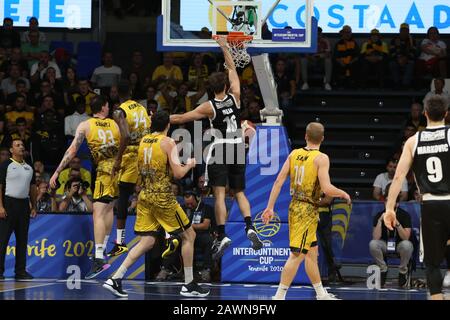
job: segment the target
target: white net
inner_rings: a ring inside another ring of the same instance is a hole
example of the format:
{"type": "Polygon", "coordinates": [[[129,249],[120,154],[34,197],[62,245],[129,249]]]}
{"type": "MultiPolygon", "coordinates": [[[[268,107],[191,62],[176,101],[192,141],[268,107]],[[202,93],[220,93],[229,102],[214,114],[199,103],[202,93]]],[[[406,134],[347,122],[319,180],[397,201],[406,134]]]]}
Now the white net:
{"type": "MultiPolygon", "coordinates": [[[[239,68],[243,68],[248,65],[251,61],[251,56],[248,54],[247,49],[247,44],[252,40],[250,39],[229,40],[231,39],[228,40],[229,49],[236,67],[239,68]]],[[[225,67],[227,67],[226,64],[225,67]]]]}

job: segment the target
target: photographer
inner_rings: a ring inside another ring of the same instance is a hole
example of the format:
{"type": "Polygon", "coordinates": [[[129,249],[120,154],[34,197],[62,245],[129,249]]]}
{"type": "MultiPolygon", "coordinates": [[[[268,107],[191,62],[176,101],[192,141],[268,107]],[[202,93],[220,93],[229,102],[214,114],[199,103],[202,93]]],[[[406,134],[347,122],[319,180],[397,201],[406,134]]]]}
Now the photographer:
{"type": "Polygon", "coordinates": [[[55,192],[56,194],[56,189],[53,189],[49,188],[49,184],[45,181],[41,181],[38,185],[37,190],[37,211],[40,212],[44,212],[48,213],[53,212],[58,212],[58,205],[56,199],[55,192]]]}
{"type": "Polygon", "coordinates": [[[59,206],[59,212],[93,212],[93,207],[92,202],[87,195],[87,189],[89,188],[89,184],[85,181],[83,181],[79,178],[72,178],[65,184],[65,193],[59,206]]]}

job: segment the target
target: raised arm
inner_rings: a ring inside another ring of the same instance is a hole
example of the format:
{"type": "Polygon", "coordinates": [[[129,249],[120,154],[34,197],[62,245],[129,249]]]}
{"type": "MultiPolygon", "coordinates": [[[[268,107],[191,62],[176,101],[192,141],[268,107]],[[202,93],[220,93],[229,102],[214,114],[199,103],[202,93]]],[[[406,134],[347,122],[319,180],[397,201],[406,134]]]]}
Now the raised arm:
{"type": "Polygon", "coordinates": [[[219,44],[224,56],[225,61],[228,71],[228,75],[230,83],[230,88],[229,92],[234,95],[237,100],[240,101],[240,82],[239,77],[237,73],[235,64],[231,55],[226,38],[222,36],[218,36],[220,37],[215,41],[219,44]]]}
{"type": "Polygon", "coordinates": [[[282,187],[290,172],[290,155],[285,162],[272,188],[267,206],[262,216],[263,223],[267,224],[273,217],[274,213],[273,211],[275,204],[280,192],[282,187]]]}
{"type": "Polygon", "coordinates": [[[179,158],[177,147],[173,139],[166,137],[161,143],[161,147],[168,156],[169,163],[172,170],[173,174],[176,179],[180,179],[186,175],[191,169],[195,167],[196,164],[195,159],[188,159],[186,165],[182,165],[179,158]]]}
{"type": "Polygon", "coordinates": [[[211,118],[214,116],[214,112],[209,101],[203,103],[195,109],[189,112],[182,114],[175,114],[170,116],[170,123],[173,124],[182,124],[193,121],[205,118],[211,118]]]}
{"type": "Polygon", "coordinates": [[[335,186],[331,184],[329,173],[330,162],[328,156],[324,154],[320,154],[314,161],[315,166],[316,165],[318,172],[318,177],[321,189],[327,196],[328,196],[346,199],[348,204],[352,203],[351,202],[350,196],[344,191],[335,187],[335,186]]]}
{"type": "Polygon", "coordinates": [[[124,112],[119,108],[113,112],[113,117],[119,128],[120,134],[120,143],[119,148],[112,171],[113,177],[120,169],[121,164],[123,155],[130,141],[130,136],[128,124],[126,120],[124,112]]]}
{"type": "Polygon", "coordinates": [[[50,180],[50,184],[52,188],[56,188],[56,182],[60,173],[69,163],[75,156],[78,150],[81,145],[87,134],[89,129],[86,121],[80,124],[77,128],[76,133],[74,139],[69,147],[66,151],[60,163],[50,180]]]}
{"type": "Polygon", "coordinates": [[[396,200],[401,190],[402,185],[404,180],[412,165],[413,159],[413,147],[416,140],[416,136],[412,136],[414,137],[409,138],[405,144],[398,164],[396,170],[395,175],[393,179],[389,190],[387,203],[386,206],[386,211],[384,217],[384,222],[386,226],[389,230],[393,230],[395,226],[396,217],[395,210],[396,200]]]}

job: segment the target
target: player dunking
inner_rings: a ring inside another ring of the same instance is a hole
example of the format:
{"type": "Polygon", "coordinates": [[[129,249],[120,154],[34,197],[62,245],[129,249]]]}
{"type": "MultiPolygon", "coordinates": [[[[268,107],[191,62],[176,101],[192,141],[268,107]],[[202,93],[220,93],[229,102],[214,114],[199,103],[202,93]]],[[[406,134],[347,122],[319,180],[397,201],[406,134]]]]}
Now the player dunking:
{"type": "Polygon", "coordinates": [[[319,123],[311,123],[307,125],[305,138],[307,143],[306,147],[292,151],[282,168],[273,186],[267,207],[263,214],[262,221],[266,224],[274,217],[274,207],[283,184],[288,176],[290,176],[290,191],[292,198],[289,208],[289,238],[291,253],[283,268],[278,289],[273,300],[284,300],[288,289],[292,282],[304,257],[306,272],[316,292],[316,299],[321,300],[338,300],[335,296],[327,292],[322,285],[317,261],[318,251],[316,233],[319,217],[319,207],[321,190],[328,196],[346,199],[347,203],[351,203],[350,196],[345,192],[333,186],[330,181],[329,172],[330,161],[327,155],[319,151],[320,146],[324,138],[324,126],[319,123]]]}
{"type": "Polygon", "coordinates": [[[128,295],[122,288],[122,280],[130,266],[134,264],[138,258],[153,247],[159,229],[164,228],[169,234],[182,236],[182,255],[184,267],[185,284],[180,291],[180,295],[192,297],[206,297],[210,291],[199,286],[193,279],[193,259],[194,243],[196,235],[186,214],[178,203],[175,196],[172,192],[171,183],[170,168],[175,178],[180,179],[195,166],[195,159],[189,159],[184,166],[180,164],[176,145],[173,139],[166,136],[170,126],[168,113],[164,111],[159,111],[154,116],[151,129],[152,133],[144,136],[140,143],[138,154],[138,168],[143,188],[139,195],[137,206],[137,213],[135,227],[135,233],[141,237],[137,245],[130,250],[125,260],[113,276],[104,283],[103,287],[119,297],[127,297],[128,295]]]}
{"type": "Polygon", "coordinates": [[[91,99],[90,105],[93,113],[93,117],[79,124],[73,142],[67,150],[61,162],[50,180],[51,187],[55,188],[59,174],[75,156],[84,139],[86,139],[96,166],[97,174],[93,198],[93,214],[95,246],[95,254],[92,267],[88,274],[86,275],[86,279],[92,279],[111,266],[104,260],[104,253],[113,222],[113,209],[114,201],[117,197],[117,179],[111,175],[115,157],[118,151],[120,135],[119,129],[114,120],[107,118],[109,113],[109,105],[105,97],[101,96],[96,96],[91,99]]]}
{"type": "Polygon", "coordinates": [[[262,243],[252,225],[250,205],[244,193],[245,185],[245,146],[242,136],[240,113],[240,83],[236,68],[224,37],[219,37],[217,41],[223,52],[228,71],[230,87],[227,92],[227,77],[225,73],[217,72],[212,74],[209,78],[209,85],[213,89],[215,98],[203,103],[194,110],[181,115],[171,115],[170,120],[171,124],[180,124],[204,118],[210,119],[214,141],[210,148],[206,164],[205,178],[207,183],[212,186],[215,199],[215,209],[218,237],[214,242],[213,251],[213,258],[218,260],[223,254],[225,249],[232,243],[225,233],[225,225],[227,213],[225,202],[225,189],[228,181],[230,189],[234,190],[234,194],[246,224],[245,232],[252,245],[253,249],[258,250],[262,248],[262,243]],[[215,162],[211,161],[214,154],[215,162]]]}
{"type": "Polygon", "coordinates": [[[117,219],[117,234],[115,243],[113,248],[107,255],[111,257],[120,255],[128,251],[125,241],[125,231],[128,208],[128,202],[135,189],[136,183],[138,178],[137,159],[137,154],[140,142],[143,136],[150,133],[151,120],[147,112],[146,108],[135,101],[131,100],[131,93],[128,83],[121,83],[118,88],[118,91],[121,104],[118,109],[114,111],[113,117],[119,127],[121,136],[119,150],[114,165],[112,175],[119,174],[119,193],[117,219]]]}
{"type": "Polygon", "coordinates": [[[425,115],[427,119],[427,125],[426,129],[409,138],[405,144],[389,191],[384,220],[386,227],[391,230],[397,227],[396,214],[394,210],[395,200],[400,192],[401,184],[407,174],[412,167],[418,189],[422,195],[421,212],[421,219],[422,237],[426,269],[427,283],[432,300],[443,300],[442,287],[442,277],[440,271],[440,265],[445,256],[446,244],[450,234],[450,128],[445,125],[445,118],[448,112],[447,101],[437,96],[429,99],[425,104],[425,115]]]}

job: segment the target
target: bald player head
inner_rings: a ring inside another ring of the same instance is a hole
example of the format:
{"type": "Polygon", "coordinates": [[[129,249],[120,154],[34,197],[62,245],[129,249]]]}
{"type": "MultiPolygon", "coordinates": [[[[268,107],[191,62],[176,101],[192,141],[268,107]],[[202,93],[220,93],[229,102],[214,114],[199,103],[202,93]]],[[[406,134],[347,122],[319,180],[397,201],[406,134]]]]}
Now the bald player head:
{"type": "Polygon", "coordinates": [[[316,122],[312,122],[307,125],[305,139],[307,143],[315,144],[319,144],[323,141],[324,137],[324,126],[320,123],[316,122]]]}

